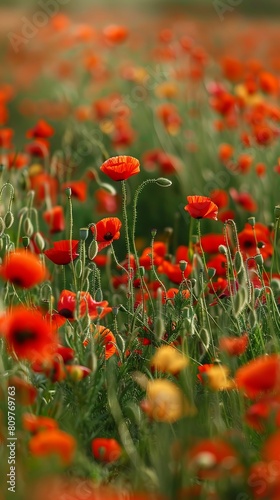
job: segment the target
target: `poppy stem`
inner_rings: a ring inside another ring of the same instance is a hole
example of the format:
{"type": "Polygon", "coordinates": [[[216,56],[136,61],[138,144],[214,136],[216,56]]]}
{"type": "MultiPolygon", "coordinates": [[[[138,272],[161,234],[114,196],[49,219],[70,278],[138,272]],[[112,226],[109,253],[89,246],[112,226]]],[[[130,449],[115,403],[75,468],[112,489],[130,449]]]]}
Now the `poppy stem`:
{"type": "Polygon", "coordinates": [[[124,222],[125,232],[125,239],[127,252],[128,270],[128,288],[127,286],[128,298],[129,309],[131,312],[133,311],[134,299],[133,282],[130,271],[131,259],[130,260],[131,254],[130,245],[128,220],[127,211],[127,193],[125,181],[121,181],[122,189],[122,213],[124,222]]]}
{"type": "Polygon", "coordinates": [[[64,191],[66,191],[68,201],[68,205],[69,225],[69,241],[70,255],[71,261],[70,259],[70,264],[72,271],[74,283],[75,290],[77,291],[77,285],[76,276],[73,259],[73,250],[72,246],[73,234],[73,212],[72,207],[71,190],[72,189],[68,188],[64,191]]]}

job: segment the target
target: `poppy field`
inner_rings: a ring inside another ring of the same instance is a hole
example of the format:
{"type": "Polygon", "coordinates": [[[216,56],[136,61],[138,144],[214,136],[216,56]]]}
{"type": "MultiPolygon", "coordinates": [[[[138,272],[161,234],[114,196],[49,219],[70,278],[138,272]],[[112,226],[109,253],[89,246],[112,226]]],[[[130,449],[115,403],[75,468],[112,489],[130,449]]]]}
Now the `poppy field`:
{"type": "Polygon", "coordinates": [[[280,500],[280,83],[279,28],[274,18],[244,17],[230,1],[207,5],[206,15],[189,14],[183,5],[149,10],[112,5],[72,12],[66,0],[48,0],[25,12],[4,10],[0,20],[0,324],[0,500],[280,500]]]}

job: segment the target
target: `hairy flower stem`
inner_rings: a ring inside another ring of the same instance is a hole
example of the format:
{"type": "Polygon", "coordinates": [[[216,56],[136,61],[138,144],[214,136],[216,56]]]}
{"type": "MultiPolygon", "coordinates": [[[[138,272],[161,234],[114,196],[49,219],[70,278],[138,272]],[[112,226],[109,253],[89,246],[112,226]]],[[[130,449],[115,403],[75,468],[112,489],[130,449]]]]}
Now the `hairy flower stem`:
{"type": "Polygon", "coordinates": [[[73,211],[71,195],[71,189],[70,191],[68,187],[67,193],[68,203],[68,207],[69,227],[69,239],[70,255],[71,259],[70,264],[73,276],[75,291],[78,292],[76,276],[73,259],[72,243],[73,237],[73,211]]]}
{"type": "Polygon", "coordinates": [[[131,313],[133,311],[134,301],[134,297],[133,282],[130,270],[131,254],[130,246],[129,231],[128,219],[127,212],[127,193],[125,181],[121,181],[122,189],[122,213],[124,222],[125,234],[125,240],[127,253],[128,271],[128,285],[127,289],[128,297],[128,307],[131,313]]]}

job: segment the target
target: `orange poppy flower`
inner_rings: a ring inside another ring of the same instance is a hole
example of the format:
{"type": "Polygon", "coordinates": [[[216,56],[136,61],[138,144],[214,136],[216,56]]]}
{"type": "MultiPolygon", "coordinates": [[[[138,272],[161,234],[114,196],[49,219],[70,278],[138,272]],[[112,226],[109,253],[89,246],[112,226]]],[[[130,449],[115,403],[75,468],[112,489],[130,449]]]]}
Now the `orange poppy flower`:
{"type": "Polygon", "coordinates": [[[122,43],[127,39],[128,33],[128,29],[124,26],[113,24],[106,26],[103,31],[104,36],[107,42],[111,44],[118,44],[122,43]]]}
{"type": "Polygon", "coordinates": [[[22,306],[15,306],[5,318],[5,323],[1,325],[2,327],[2,331],[5,337],[9,351],[21,359],[27,359],[33,361],[38,360],[42,360],[47,357],[51,356],[57,344],[57,340],[55,332],[52,330],[49,324],[38,310],[32,310],[22,306]]]}
{"type": "Polygon", "coordinates": [[[100,339],[101,343],[105,346],[105,359],[107,360],[117,352],[116,341],[116,339],[114,335],[109,329],[104,326],[100,325],[95,325],[95,330],[99,331],[95,337],[100,339]]]}
{"type": "Polygon", "coordinates": [[[121,221],[115,217],[108,217],[110,218],[105,218],[101,220],[94,225],[93,224],[90,228],[92,232],[95,236],[98,244],[98,251],[100,251],[108,246],[115,240],[120,239],[120,229],[122,225],[121,221]]]}
{"type": "Polygon", "coordinates": [[[85,181],[79,180],[81,181],[73,181],[64,183],[61,188],[63,192],[67,188],[71,188],[72,196],[76,198],[83,203],[86,199],[87,195],[87,185],[85,181]]]}
{"type": "Polygon", "coordinates": [[[52,418],[44,416],[38,416],[31,413],[24,413],[22,417],[22,423],[23,429],[24,429],[34,434],[39,432],[43,430],[49,430],[53,429],[58,428],[58,424],[56,420],[52,418]]]}
{"type": "Polygon", "coordinates": [[[7,155],[8,165],[8,169],[14,168],[19,169],[24,167],[28,165],[29,161],[29,157],[27,154],[23,153],[11,153],[7,155]]]}
{"type": "Polygon", "coordinates": [[[44,253],[47,257],[49,259],[53,262],[58,265],[65,265],[76,259],[80,255],[77,253],[79,242],[79,240],[62,240],[54,242],[54,247],[51,249],[45,250],[44,253]]]}
{"type": "Polygon", "coordinates": [[[96,438],[92,440],[91,446],[94,458],[102,462],[107,463],[111,463],[117,461],[121,457],[122,453],[122,449],[119,443],[115,439],[111,438],[96,438]]]}
{"type": "Polygon", "coordinates": [[[264,393],[269,393],[278,389],[280,378],[280,356],[277,354],[271,354],[271,355],[259,357],[249,362],[238,369],[235,376],[235,380],[238,388],[244,391],[249,398],[254,398],[264,393]]]}
{"type": "Polygon", "coordinates": [[[59,205],[56,205],[50,209],[43,212],[43,218],[48,225],[50,229],[50,233],[52,234],[63,231],[65,228],[65,223],[63,207],[59,205]]]}
{"type": "Polygon", "coordinates": [[[211,200],[218,206],[218,209],[221,209],[227,207],[229,200],[228,194],[225,190],[221,189],[216,189],[212,191],[211,190],[210,196],[211,200]]]}
{"type": "Polygon", "coordinates": [[[239,356],[243,354],[246,350],[248,346],[249,341],[248,336],[249,335],[245,334],[240,337],[221,337],[219,341],[219,347],[222,352],[224,352],[230,356],[239,356]]]}
{"type": "Polygon", "coordinates": [[[189,204],[183,208],[189,213],[191,217],[198,219],[204,218],[208,218],[213,220],[217,220],[218,208],[217,206],[210,198],[202,196],[187,196],[187,200],[189,204]]]}
{"type": "Polygon", "coordinates": [[[48,457],[52,455],[58,455],[64,465],[69,465],[73,460],[76,448],[76,441],[73,436],[61,430],[57,429],[50,429],[39,432],[32,437],[29,442],[29,448],[32,455],[39,457],[48,457]]]}
{"type": "Polygon", "coordinates": [[[261,499],[266,500],[278,500],[280,497],[280,473],[279,458],[277,461],[267,462],[264,461],[255,463],[251,466],[248,477],[248,484],[253,494],[253,500],[261,499]]]}
{"type": "Polygon", "coordinates": [[[118,181],[126,180],[130,177],[139,173],[140,171],[140,164],[139,160],[133,157],[129,156],[116,156],[110,158],[104,162],[100,168],[101,171],[113,180],[118,181]]]}
{"type": "Polygon", "coordinates": [[[21,249],[19,249],[14,252],[6,254],[2,265],[0,269],[0,274],[2,278],[22,288],[31,288],[40,283],[46,279],[46,267],[42,263],[38,256],[28,251],[21,249]]]}
{"type": "Polygon", "coordinates": [[[33,128],[28,130],[26,134],[27,139],[28,138],[42,138],[44,139],[50,137],[54,134],[54,130],[46,121],[41,119],[37,123],[33,128]]]}
{"type": "Polygon", "coordinates": [[[234,57],[230,56],[225,56],[221,62],[222,69],[225,77],[229,80],[233,82],[235,82],[241,79],[243,75],[243,72],[244,68],[242,62],[238,59],[234,57]]]}

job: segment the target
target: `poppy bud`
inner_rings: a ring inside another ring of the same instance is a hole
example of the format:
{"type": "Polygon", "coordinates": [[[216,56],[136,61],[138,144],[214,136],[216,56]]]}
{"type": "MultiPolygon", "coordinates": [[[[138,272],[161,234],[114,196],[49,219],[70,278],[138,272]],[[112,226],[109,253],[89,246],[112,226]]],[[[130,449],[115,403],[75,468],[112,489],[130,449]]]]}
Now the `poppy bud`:
{"type": "Polygon", "coordinates": [[[262,267],[264,262],[263,258],[261,254],[259,254],[255,256],[254,259],[258,265],[258,266],[262,267]]]}
{"type": "Polygon", "coordinates": [[[27,236],[23,236],[22,238],[22,242],[25,249],[26,248],[29,246],[30,242],[30,238],[27,236]]]}
{"type": "Polygon", "coordinates": [[[24,231],[26,235],[26,236],[31,237],[34,231],[33,225],[29,217],[26,217],[25,221],[24,222],[24,231]]]}
{"type": "Polygon", "coordinates": [[[227,255],[227,248],[223,245],[219,245],[218,250],[219,250],[219,254],[220,253],[223,255],[227,255]]]}
{"type": "Polygon", "coordinates": [[[7,212],[4,217],[4,220],[6,228],[9,229],[12,225],[14,221],[14,216],[12,212],[11,211],[7,211],[7,212]]]}
{"type": "Polygon", "coordinates": [[[179,263],[180,270],[183,272],[186,270],[188,263],[184,260],[180,260],[179,263]]]}
{"type": "Polygon", "coordinates": [[[172,181],[170,181],[170,180],[166,178],[161,177],[157,179],[156,180],[156,184],[161,187],[170,187],[172,185],[172,181]]]}
{"type": "Polygon", "coordinates": [[[151,234],[153,238],[155,237],[157,233],[157,229],[155,228],[154,227],[151,231],[151,234]]]}
{"type": "Polygon", "coordinates": [[[4,234],[5,228],[5,223],[2,217],[0,217],[0,237],[4,234]]]}
{"type": "Polygon", "coordinates": [[[250,217],[247,219],[249,224],[253,227],[255,226],[255,217],[250,217]]]}
{"type": "Polygon", "coordinates": [[[145,270],[144,266],[140,266],[139,269],[139,273],[141,277],[144,277],[145,274],[145,270]]]}
{"type": "Polygon", "coordinates": [[[237,274],[238,273],[240,272],[243,266],[243,261],[242,256],[240,251],[237,251],[235,254],[234,259],[234,263],[237,274]]]}
{"type": "Polygon", "coordinates": [[[274,213],[277,220],[280,216],[280,205],[276,205],[278,206],[275,206],[274,211],[274,213]]]}
{"type": "Polygon", "coordinates": [[[96,240],[93,240],[90,244],[88,248],[88,256],[90,260],[93,260],[96,256],[98,252],[98,244],[96,240]]]}
{"type": "Polygon", "coordinates": [[[70,200],[72,193],[72,191],[70,187],[69,188],[68,186],[65,190],[65,193],[70,200]]]}
{"type": "Polygon", "coordinates": [[[41,253],[44,250],[45,246],[45,241],[41,234],[38,232],[36,232],[34,236],[34,239],[35,243],[40,251],[41,253]]]}
{"type": "Polygon", "coordinates": [[[89,230],[87,229],[89,228],[80,228],[80,238],[83,242],[84,241],[87,239],[89,230]]]}
{"type": "Polygon", "coordinates": [[[80,278],[82,276],[83,268],[83,264],[81,259],[80,258],[76,260],[75,265],[75,274],[77,278],[80,278]]]}

